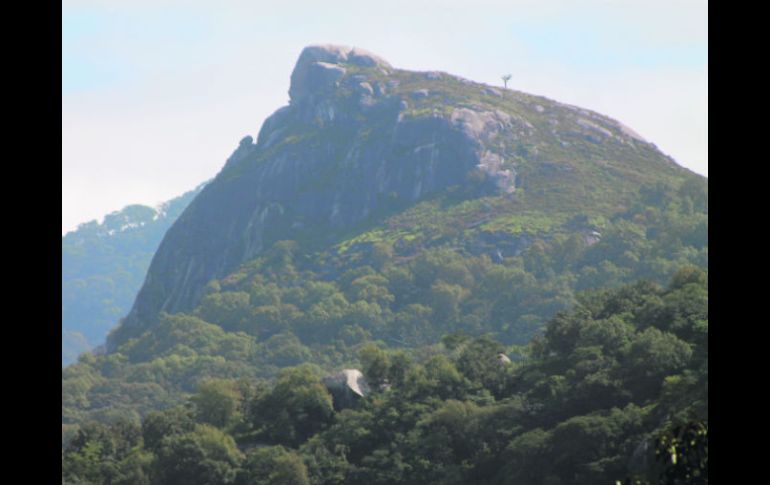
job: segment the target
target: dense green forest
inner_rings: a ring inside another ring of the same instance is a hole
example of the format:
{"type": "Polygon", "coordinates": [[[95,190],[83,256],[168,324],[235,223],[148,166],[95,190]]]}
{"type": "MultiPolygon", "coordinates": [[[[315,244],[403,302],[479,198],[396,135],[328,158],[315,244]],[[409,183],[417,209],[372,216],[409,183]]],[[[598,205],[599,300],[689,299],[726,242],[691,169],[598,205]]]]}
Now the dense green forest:
{"type": "Polygon", "coordinates": [[[155,208],[141,205],[133,205],[107,215],[101,223],[94,221],[82,224],[76,230],[69,232],[62,237],[62,367],[76,361],[80,353],[102,344],[108,333],[128,311],[143,281],[153,255],[165,233],[191,201],[201,191],[202,185],[155,208]]]}
{"type": "MultiPolygon", "coordinates": [[[[708,232],[707,183],[693,178],[678,187],[642,187],[637,204],[600,223],[601,236],[591,240],[581,231],[533,241],[521,254],[496,260],[445,246],[421,247],[412,258],[397,257],[385,241],[340,246],[321,255],[304,251],[300,242],[282,241],[228,277],[211,282],[195,311],[162,316],[156,326],[107,355],[83,354],[78,363],[63,369],[63,475],[67,483],[142,483],[218,483],[253,483],[331,483],[606,483],[638,473],[656,473],[652,454],[654,439],[672,425],[707,421],[707,301],[708,232]],[[341,368],[362,368],[376,390],[354,409],[338,411],[319,378],[341,368]],[[505,352],[514,363],[500,367],[496,354],[505,352]]],[[[566,224],[585,228],[585,219],[578,216],[566,224]]]]}
{"type": "MultiPolygon", "coordinates": [[[[439,343],[416,351],[394,350],[370,341],[357,350],[358,359],[373,391],[350,408],[339,410],[321,380],[323,369],[308,363],[282,369],[274,381],[249,378],[208,378],[198,382],[195,394],[179,405],[147,414],[141,423],[122,418],[110,424],[91,423],[80,428],[62,451],[63,483],[274,484],[476,483],[505,484],[632,483],[657,483],[658,477],[670,477],[668,483],[705,483],[708,461],[682,461],[707,444],[708,402],[708,273],[692,267],[679,270],[665,289],[646,280],[614,289],[585,292],[571,311],[557,313],[540,336],[514,350],[490,336],[471,337],[463,332],[446,333],[439,343]],[[677,448],[675,429],[690,426],[686,444],[677,448]],[[508,351],[514,360],[506,365],[496,356],[508,351]]],[[[218,344],[237,348],[236,338],[218,344]]],[[[193,338],[205,338],[204,329],[193,338]]]]}

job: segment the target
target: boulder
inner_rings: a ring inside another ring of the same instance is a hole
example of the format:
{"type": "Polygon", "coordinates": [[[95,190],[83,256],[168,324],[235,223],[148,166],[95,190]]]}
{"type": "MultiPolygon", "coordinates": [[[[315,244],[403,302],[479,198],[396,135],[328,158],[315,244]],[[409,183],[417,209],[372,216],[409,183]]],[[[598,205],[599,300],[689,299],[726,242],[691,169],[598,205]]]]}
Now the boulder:
{"type": "Polygon", "coordinates": [[[357,400],[369,394],[370,388],[362,372],[357,369],[344,369],[341,371],[324,377],[322,381],[334,398],[334,403],[336,408],[345,408],[354,405],[357,400]]]}
{"type": "Polygon", "coordinates": [[[290,95],[292,102],[296,102],[301,101],[314,94],[322,93],[336,86],[337,82],[343,77],[346,72],[344,67],[328,62],[319,61],[310,63],[303,68],[302,75],[292,80],[292,84],[290,90],[290,95]]]}
{"type": "Polygon", "coordinates": [[[385,70],[390,70],[391,66],[383,59],[362,49],[335,45],[313,45],[305,48],[300,55],[292,73],[289,93],[292,103],[300,102],[312,94],[327,88],[341,77],[345,72],[344,63],[364,67],[378,67],[385,70]]]}
{"type": "Polygon", "coordinates": [[[366,50],[353,47],[348,53],[348,62],[352,64],[364,67],[378,67],[387,70],[391,69],[391,65],[386,61],[380,57],[366,50]]]}
{"type": "Polygon", "coordinates": [[[375,93],[370,83],[366,82],[362,82],[358,84],[357,89],[359,93],[363,95],[371,96],[375,93]]]}
{"type": "Polygon", "coordinates": [[[466,108],[457,108],[453,110],[450,118],[453,124],[463,131],[470,138],[480,142],[489,140],[511,124],[511,117],[507,114],[499,110],[491,111],[479,111],[466,108]]]}

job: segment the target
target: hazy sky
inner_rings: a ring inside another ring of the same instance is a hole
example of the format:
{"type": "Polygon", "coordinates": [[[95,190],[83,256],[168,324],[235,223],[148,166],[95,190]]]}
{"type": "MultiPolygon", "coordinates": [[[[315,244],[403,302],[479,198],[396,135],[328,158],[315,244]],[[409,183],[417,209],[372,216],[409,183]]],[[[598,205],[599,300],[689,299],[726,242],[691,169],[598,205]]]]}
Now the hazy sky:
{"type": "Polygon", "coordinates": [[[134,202],[153,205],[176,196],[216,174],[244,135],[256,136],[264,118],[288,102],[289,75],[302,48],[308,44],[333,43],[362,47],[383,57],[396,67],[417,70],[440,70],[499,86],[501,74],[512,73],[509,87],[594,110],[622,121],[689,169],[708,175],[707,136],[708,109],[707,0],[497,0],[265,1],[134,0],[130,2],[62,0],[62,233],[134,202]]]}

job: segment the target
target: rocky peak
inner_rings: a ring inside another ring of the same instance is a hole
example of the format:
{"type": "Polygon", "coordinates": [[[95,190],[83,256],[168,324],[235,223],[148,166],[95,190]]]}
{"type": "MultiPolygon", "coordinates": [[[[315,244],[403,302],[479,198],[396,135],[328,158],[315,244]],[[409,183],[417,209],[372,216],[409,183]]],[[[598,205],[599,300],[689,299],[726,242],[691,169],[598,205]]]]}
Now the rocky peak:
{"type": "Polygon", "coordinates": [[[346,72],[345,65],[351,65],[361,67],[378,68],[386,72],[391,69],[390,64],[381,58],[363,49],[345,46],[329,45],[314,45],[304,48],[292,72],[289,93],[292,104],[299,103],[315,94],[320,93],[335,85],[346,72]]]}
{"type": "Polygon", "coordinates": [[[500,90],[444,73],[398,70],[376,55],[358,48],[316,44],[303,50],[291,75],[290,105],[279,109],[264,122],[256,141],[244,137],[218,177],[199,195],[165,237],[148,272],[146,282],[123,326],[111,338],[109,347],[138,334],[164,312],[173,313],[192,309],[210,280],[223,277],[279,240],[311,238],[330,244],[346,230],[387,212],[405,207],[454,187],[469,196],[502,196],[514,201],[512,193],[522,187],[534,197],[573,192],[588,194],[595,183],[594,174],[600,173],[622,185],[633,174],[675,169],[671,161],[612,120],[592,112],[512,90],[500,90]]]}

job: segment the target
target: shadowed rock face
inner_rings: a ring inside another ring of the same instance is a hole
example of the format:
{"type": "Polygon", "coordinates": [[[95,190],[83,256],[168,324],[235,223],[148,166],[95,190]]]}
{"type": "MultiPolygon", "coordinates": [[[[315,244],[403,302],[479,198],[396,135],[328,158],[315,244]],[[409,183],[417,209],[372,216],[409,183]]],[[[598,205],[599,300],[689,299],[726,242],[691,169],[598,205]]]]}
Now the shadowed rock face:
{"type": "MultiPolygon", "coordinates": [[[[205,188],[169,230],[154,257],[143,286],[129,315],[108,341],[108,351],[153,324],[160,312],[173,313],[193,309],[209,280],[226,276],[244,262],[254,258],[277,240],[310,238],[322,242],[383,211],[407,206],[451,186],[467,184],[471,173],[483,175],[483,190],[506,195],[517,188],[517,168],[511,155],[521,143],[557,145],[565,135],[582,130],[596,138],[603,137],[625,150],[650,151],[649,147],[616,126],[615,122],[586,111],[539,100],[538,110],[527,95],[510,91],[504,96],[520,98],[521,111],[569,113],[573,120],[535,126],[518,112],[504,112],[474,99],[500,99],[499,92],[489,94],[489,88],[442,73],[411,73],[394,69],[387,62],[361,49],[336,46],[310,46],[303,50],[291,75],[290,103],[266,119],[256,141],[246,136],[215,179],[205,188]],[[403,85],[416,79],[430,87],[419,89],[403,85]],[[454,90],[450,99],[447,86],[454,90]]],[[[556,176],[573,177],[573,173],[565,169],[556,176]]]]}

